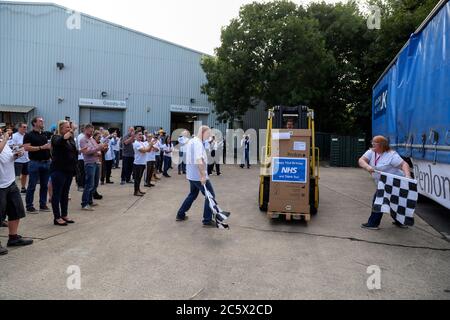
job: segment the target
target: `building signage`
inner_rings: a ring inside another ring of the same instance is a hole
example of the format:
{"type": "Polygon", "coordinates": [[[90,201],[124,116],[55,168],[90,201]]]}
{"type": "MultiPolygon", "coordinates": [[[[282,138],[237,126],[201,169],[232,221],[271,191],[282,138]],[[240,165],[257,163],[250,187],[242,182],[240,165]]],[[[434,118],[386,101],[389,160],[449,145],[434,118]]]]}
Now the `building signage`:
{"type": "Polygon", "coordinates": [[[182,113],[186,113],[205,114],[210,114],[210,108],[208,107],[191,106],[175,105],[171,105],[170,107],[170,111],[173,112],[182,113]]]}
{"type": "Polygon", "coordinates": [[[376,119],[386,113],[388,100],[388,87],[386,84],[375,97],[374,101],[373,110],[373,115],[374,119],[376,119]]]}
{"type": "Polygon", "coordinates": [[[81,98],[79,101],[79,106],[85,107],[102,108],[103,108],[126,109],[127,107],[126,101],[105,100],[97,99],[91,99],[81,98]]]}

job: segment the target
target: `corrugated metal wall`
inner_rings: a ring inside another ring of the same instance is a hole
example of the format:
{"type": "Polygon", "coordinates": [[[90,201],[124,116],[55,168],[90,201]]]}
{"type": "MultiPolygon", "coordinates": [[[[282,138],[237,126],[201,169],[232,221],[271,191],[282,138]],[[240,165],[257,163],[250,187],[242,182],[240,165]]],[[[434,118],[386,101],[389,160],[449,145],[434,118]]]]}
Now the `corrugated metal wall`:
{"type": "MultiPolygon", "coordinates": [[[[127,109],[124,126],[139,125],[170,128],[170,104],[191,105],[191,98],[196,100],[195,105],[213,107],[200,92],[200,87],[206,80],[205,75],[199,64],[202,54],[182,47],[87,16],[82,15],[79,31],[67,29],[66,22],[71,14],[59,6],[43,4],[27,4],[0,2],[0,103],[16,105],[31,105],[36,107],[35,114],[40,114],[46,118],[47,123],[53,123],[67,116],[78,122],[79,117],[78,103],[80,98],[102,99],[100,95],[103,90],[109,93],[107,100],[127,100],[127,109]],[[66,65],[62,71],[56,67],[56,62],[62,62],[66,65]],[[58,97],[64,97],[64,101],[58,104],[58,97]]],[[[227,127],[216,123],[214,114],[210,115],[208,124],[222,130],[227,127]]]]}

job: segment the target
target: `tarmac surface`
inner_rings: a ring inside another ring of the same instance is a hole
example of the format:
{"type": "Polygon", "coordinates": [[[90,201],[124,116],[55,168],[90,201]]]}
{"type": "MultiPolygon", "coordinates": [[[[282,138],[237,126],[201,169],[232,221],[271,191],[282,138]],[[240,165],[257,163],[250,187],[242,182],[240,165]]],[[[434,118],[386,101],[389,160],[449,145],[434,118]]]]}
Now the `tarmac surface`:
{"type": "MultiPolygon", "coordinates": [[[[120,170],[114,170],[115,185],[100,186],[99,190],[104,196],[95,212],[80,212],[80,193],[73,187],[71,192],[70,215],[78,223],[68,227],[54,227],[51,212],[28,216],[21,223],[20,234],[35,239],[34,245],[25,248],[11,249],[8,255],[0,257],[0,299],[247,299],[450,299],[450,242],[417,215],[414,228],[400,229],[392,225],[390,217],[384,216],[381,231],[361,230],[360,224],[367,221],[375,187],[373,181],[363,170],[342,168],[321,168],[319,213],[309,222],[272,220],[259,211],[257,204],[259,170],[256,166],[250,170],[226,165],[221,176],[211,178],[221,208],[232,212],[229,231],[203,228],[201,224],[203,200],[201,195],[189,213],[190,219],[181,223],[175,221],[176,212],[187,194],[189,187],[184,177],[172,172],[173,177],[162,181],[142,198],[132,196],[132,185],[121,186],[117,183],[120,170]],[[381,290],[369,290],[367,268],[374,265],[380,268],[381,290]],[[66,283],[71,281],[70,266],[78,266],[80,271],[81,289],[70,290],[66,283]]],[[[6,246],[7,229],[1,228],[0,241],[6,246]]]]}

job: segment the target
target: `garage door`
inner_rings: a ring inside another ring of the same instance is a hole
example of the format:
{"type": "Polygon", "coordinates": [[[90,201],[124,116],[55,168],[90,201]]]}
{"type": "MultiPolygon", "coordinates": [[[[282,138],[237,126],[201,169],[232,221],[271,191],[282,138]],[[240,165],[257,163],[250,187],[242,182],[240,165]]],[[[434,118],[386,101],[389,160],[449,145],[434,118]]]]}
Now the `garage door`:
{"type": "Polygon", "coordinates": [[[124,112],[120,110],[98,109],[90,109],[91,113],[90,118],[91,118],[91,122],[106,123],[123,123],[124,121],[123,116],[124,112]]]}

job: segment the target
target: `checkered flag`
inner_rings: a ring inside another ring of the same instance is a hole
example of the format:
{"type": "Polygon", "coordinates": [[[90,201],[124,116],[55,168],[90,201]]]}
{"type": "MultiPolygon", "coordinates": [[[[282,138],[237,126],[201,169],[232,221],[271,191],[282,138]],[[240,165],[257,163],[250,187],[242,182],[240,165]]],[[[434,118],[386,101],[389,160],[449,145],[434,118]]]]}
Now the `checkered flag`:
{"type": "Polygon", "coordinates": [[[373,205],[373,211],[389,214],[397,221],[403,225],[410,226],[414,226],[414,214],[418,198],[417,181],[399,176],[387,173],[376,171],[377,174],[380,174],[380,180],[379,182],[375,201],[373,205]]]}
{"type": "Polygon", "coordinates": [[[218,205],[217,201],[215,199],[209,191],[205,184],[204,188],[205,192],[205,195],[208,200],[208,202],[213,214],[213,220],[215,221],[217,229],[229,229],[229,225],[227,223],[228,217],[229,219],[230,213],[228,212],[222,211],[218,205]]]}

